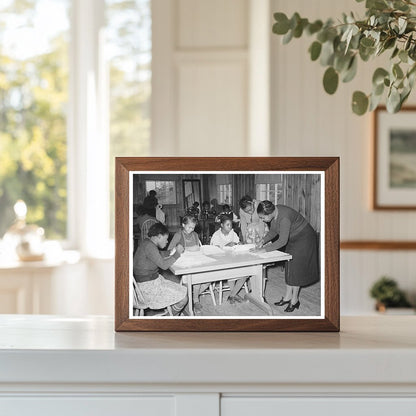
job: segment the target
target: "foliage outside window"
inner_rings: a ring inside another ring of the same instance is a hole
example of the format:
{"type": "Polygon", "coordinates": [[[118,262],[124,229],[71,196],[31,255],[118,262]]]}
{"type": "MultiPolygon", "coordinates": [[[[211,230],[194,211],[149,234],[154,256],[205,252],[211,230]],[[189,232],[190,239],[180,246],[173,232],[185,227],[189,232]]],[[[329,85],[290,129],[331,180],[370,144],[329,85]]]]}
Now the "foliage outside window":
{"type": "Polygon", "coordinates": [[[223,185],[218,185],[218,189],[219,201],[220,204],[227,204],[231,206],[232,204],[232,185],[230,184],[221,184],[223,185]]]}
{"type": "Polygon", "coordinates": [[[66,178],[67,172],[66,113],[68,94],[69,2],[64,0],[38,0],[28,1],[10,0],[4,1],[0,7],[0,238],[14,220],[13,206],[18,199],[23,199],[28,207],[27,221],[43,227],[48,238],[66,238],[67,202],[66,178]],[[49,18],[52,12],[55,19],[49,18]]]}
{"type": "Polygon", "coordinates": [[[106,0],[106,39],[107,61],[109,66],[110,98],[110,133],[110,172],[110,192],[109,196],[110,210],[110,235],[114,237],[114,157],[119,156],[144,156],[149,154],[150,134],[151,60],[152,37],[151,24],[151,0],[106,0]]]}
{"type": "Polygon", "coordinates": [[[176,204],[176,187],[174,181],[150,181],[146,180],[146,193],[152,190],[156,190],[156,197],[159,203],[163,205],[170,204],[176,204]]]}

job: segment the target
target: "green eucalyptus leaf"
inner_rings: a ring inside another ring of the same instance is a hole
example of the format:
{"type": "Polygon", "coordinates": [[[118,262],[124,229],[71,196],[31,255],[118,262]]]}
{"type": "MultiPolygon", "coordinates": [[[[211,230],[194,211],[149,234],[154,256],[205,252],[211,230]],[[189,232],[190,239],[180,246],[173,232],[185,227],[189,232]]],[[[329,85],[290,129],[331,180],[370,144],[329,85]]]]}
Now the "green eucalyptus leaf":
{"type": "Polygon", "coordinates": [[[407,63],[408,61],[408,52],[405,50],[401,50],[398,55],[399,59],[404,63],[407,63]]]}
{"type": "Polygon", "coordinates": [[[337,89],[338,85],[339,76],[338,74],[333,67],[328,67],[324,74],[323,81],[323,85],[326,92],[331,95],[335,93],[337,89]]]}
{"type": "Polygon", "coordinates": [[[289,20],[285,14],[280,12],[278,13],[274,13],[274,18],[276,22],[273,26],[273,33],[280,35],[284,35],[285,34],[289,31],[290,27],[289,20]]]}
{"type": "Polygon", "coordinates": [[[341,73],[345,70],[347,70],[350,64],[351,58],[351,53],[350,53],[346,55],[339,53],[339,52],[335,54],[334,59],[334,65],[333,65],[336,71],[341,73]]]}
{"type": "Polygon", "coordinates": [[[370,48],[374,47],[375,43],[375,40],[373,38],[369,37],[363,37],[360,41],[360,46],[361,46],[365,48],[370,48]]]}
{"type": "Polygon", "coordinates": [[[332,64],[334,60],[334,49],[333,42],[329,41],[326,41],[322,46],[320,57],[320,64],[323,66],[327,66],[332,65],[332,64]]]}
{"type": "Polygon", "coordinates": [[[399,64],[394,64],[392,68],[392,72],[395,78],[399,79],[403,78],[404,74],[399,64]]]}
{"type": "Polygon", "coordinates": [[[289,43],[292,40],[293,36],[293,30],[289,30],[283,37],[282,42],[284,45],[289,43]]]}
{"type": "Polygon", "coordinates": [[[344,72],[342,80],[345,83],[350,82],[355,76],[357,72],[357,60],[355,54],[351,59],[348,67],[346,71],[344,72]]]}
{"type": "Polygon", "coordinates": [[[373,95],[380,96],[383,94],[385,87],[384,83],[380,84],[376,85],[378,86],[373,86],[373,95]]]}
{"type": "Polygon", "coordinates": [[[400,49],[396,46],[393,51],[392,55],[391,55],[390,59],[394,59],[398,54],[400,50],[398,50],[400,49]]]}
{"type": "Polygon", "coordinates": [[[390,93],[387,98],[386,105],[387,110],[391,113],[395,113],[400,109],[400,105],[401,99],[399,91],[396,88],[392,87],[390,93]]]}
{"type": "Polygon", "coordinates": [[[323,29],[317,34],[317,38],[316,39],[323,44],[324,43],[328,40],[328,31],[327,29],[323,29]]]}
{"type": "Polygon", "coordinates": [[[369,101],[368,97],[362,92],[360,91],[356,91],[353,93],[352,102],[352,109],[354,113],[358,115],[362,115],[366,112],[369,105],[369,101]]]}
{"type": "Polygon", "coordinates": [[[366,8],[371,9],[379,10],[383,10],[387,8],[388,6],[385,0],[366,0],[366,8]]]}
{"type": "Polygon", "coordinates": [[[390,79],[386,77],[384,80],[384,84],[386,87],[390,87],[390,79]]]}
{"type": "Polygon", "coordinates": [[[368,109],[370,112],[376,109],[381,101],[382,95],[377,95],[371,94],[370,97],[369,105],[369,109],[368,109]]]}
{"type": "Polygon", "coordinates": [[[322,46],[322,45],[320,42],[316,41],[314,41],[309,48],[309,51],[311,56],[311,60],[314,61],[318,59],[321,52],[322,46]]]}
{"type": "Polygon", "coordinates": [[[384,80],[389,74],[389,72],[383,68],[378,68],[374,71],[372,79],[373,86],[378,86],[376,85],[384,84],[384,80]]]}
{"type": "Polygon", "coordinates": [[[394,0],[393,3],[393,8],[394,8],[401,11],[406,11],[410,8],[401,0],[394,0]]]}
{"type": "Polygon", "coordinates": [[[306,29],[306,32],[310,35],[311,35],[318,32],[322,29],[323,25],[323,22],[320,20],[316,20],[316,21],[310,24],[309,25],[306,29]]]}
{"type": "Polygon", "coordinates": [[[411,43],[413,39],[413,33],[411,33],[408,37],[405,44],[404,49],[407,50],[410,48],[411,43]]]}
{"type": "Polygon", "coordinates": [[[370,58],[370,57],[374,56],[375,50],[375,48],[367,48],[360,44],[359,49],[359,54],[361,58],[364,62],[367,62],[370,58]]]}
{"type": "Polygon", "coordinates": [[[396,38],[394,37],[390,37],[392,38],[387,38],[385,42],[383,44],[383,48],[386,49],[392,48],[396,43],[396,38]]]}

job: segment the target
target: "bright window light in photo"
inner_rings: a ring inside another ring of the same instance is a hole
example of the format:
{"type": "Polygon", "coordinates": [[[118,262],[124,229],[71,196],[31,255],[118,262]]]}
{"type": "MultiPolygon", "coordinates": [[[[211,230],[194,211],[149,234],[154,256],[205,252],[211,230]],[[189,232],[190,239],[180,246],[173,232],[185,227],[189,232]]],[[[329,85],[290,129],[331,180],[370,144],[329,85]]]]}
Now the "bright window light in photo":
{"type": "Polygon", "coordinates": [[[265,184],[256,184],[256,199],[260,201],[267,200],[271,201],[275,204],[279,203],[283,192],[283,188],[282,183],[276,183],[272,184],[269,183],[265,184]]]}
{"type": "Polygon", "coordinates": [[[232,185],[230,184],[224,184],[218,186],[219,192],[218,191],[219,197],[219,202],[222,204],[226,204],[231,205],[232,203],[232,185]]]}
{"type": "Polygon", "coordinates": [[[119,156],[147,156],[149,152],[151,117],[150,112],[152,41],[151,0],[106,0],[106,52],[109,75],[110,124],[109,128],[110,142],[110,193],[109,197],[110,205],[110,235],[114,237],[114,157],[119,156]]]}
{"type": "Polygon", "coordinates": [[[174,181],[146,181],[146,193],[149,193],[149,191],[154,190],[156,191],[156,197],[159,203],[163,205],[170,204],[177,204],[176,197],[176,190],[174,181]]]}
{"type": "Polygon", "coordinates": [[[67,235],[67,133],[68,78],[69,66],[68,61],[70,0],[35,0],[29,1],[3,0],[0,5],[0,115],[1,119],[0,140],[0,239],[14,220],[13,205],[21,198],[27,205],[27,223],[35,223],[44,228],[47,238],[65,239],[67,235]]]}

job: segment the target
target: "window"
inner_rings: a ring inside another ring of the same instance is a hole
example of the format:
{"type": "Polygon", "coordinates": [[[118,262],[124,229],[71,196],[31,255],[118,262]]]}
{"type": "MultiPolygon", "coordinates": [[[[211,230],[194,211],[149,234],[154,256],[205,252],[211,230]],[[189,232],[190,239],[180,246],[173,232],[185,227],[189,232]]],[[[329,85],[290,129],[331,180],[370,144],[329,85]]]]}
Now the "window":
{"type": "Polygon", "coordinates": [[[282,183],[276,183],[272,184],[257,184],[256,187],[256,199],[261,201],[266,200],[268,200],[276,204],[278,203],[280,198],[282,195],[283,191],[283,187],[282,183]]]}
{"type": "MultiPolygon", "coordinates": [[[[145,156],[149,153],[150,133],[151,61],[152,55],[151,30],[151,0],[96,0],[92,1],[70,0],[2,0],[0,8],[0,239],[14,219],[13,206],[17,199],[24,199],[28,207],[27,221],[44,227],[48,239],[68,240],[69,244],[92,256],[103,253],[101,242],[109,243],[114,231],[114,156],[145,156]]],[[[108,253],[113,253],[110,244],[108,253]]]]}
{"type": "Polygon", "coordinates": [[[0,239],[14,220],[13,206],[18,199],[23,199],[28,207],[27,221],[42,226],[45,230],[47,238],[65,239],[67,235],[67,115],[69,61],[68,60],[70,0],[36,0],[29,2],[14,0],[5,0],[0,7],[0,116],[1,120],[0,143],[0,239]]]}
{"type": "Polygon", "coordinates": [[[230,184],[221,184],[223,185],[218,185],[218,190],[219,200],[220,204],[227,204],[231,206],[232,204],[232,185],[230,184]]]}
{"type": "Polygon", "coordinates": [[[106,0],[106,51],[109,76],[109,120],[110,192],[109,196],[110,206],[110,235],[114,237],[114,157],[119,156],[141,156],[149,154],[150,134],[150,117],[152,38],[151,19],[151,0],[106,0]]]}
{"type": "Polygon", "coordinates": [[[172,204],[176,204],[176,189],[174,181],[150,181],[146,180],[146,193],[152,190],[156,190],[156,197],[159,203],[163,205],[172,204]]]}

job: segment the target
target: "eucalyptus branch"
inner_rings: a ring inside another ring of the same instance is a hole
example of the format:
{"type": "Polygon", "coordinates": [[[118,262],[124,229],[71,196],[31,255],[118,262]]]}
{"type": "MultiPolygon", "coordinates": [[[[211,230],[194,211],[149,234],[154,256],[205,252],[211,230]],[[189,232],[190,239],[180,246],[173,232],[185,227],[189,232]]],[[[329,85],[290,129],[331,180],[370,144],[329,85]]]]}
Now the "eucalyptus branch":
{"type": "Polygon", "coordinates": [[[343,82],[350,82],[357,74],[357,60],[367,61],[392,50],[390,59],[392,63],[388,68],[377,68],[374,72],[372,82],[372,90],[369,95],[357,90],[353,93],[352,108],[355,113],[361,115],[376,108],[383,96],[387,91],[386,102],[387,109],[391,112],[398,112],[414,87],[416,75],[416,22],[416,3],[409,0],[366,0],[366,19],[356,19],[353,14],[347,15],[334,26],[333,19],[328,19],[325,23],[320,20],[312,22],[296,13],[290,19],[283,13],[274,13],[276,22],[273,26],[273,32],[278,35],[283,35],[283,43],[288,43],[294,38],[298,38],[307,33],[315,38],[309,49],[310,56],[313,61],[319,60],[320,64],[326,68],[323,79],[324,90],[329,94],[334,94],[338,88],[339,80],[343,82]]]}

